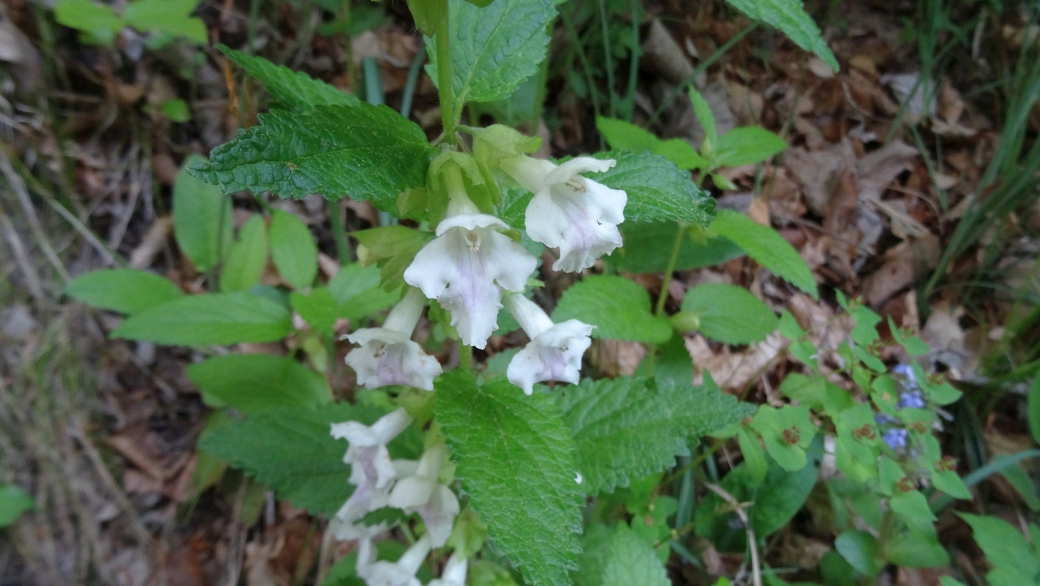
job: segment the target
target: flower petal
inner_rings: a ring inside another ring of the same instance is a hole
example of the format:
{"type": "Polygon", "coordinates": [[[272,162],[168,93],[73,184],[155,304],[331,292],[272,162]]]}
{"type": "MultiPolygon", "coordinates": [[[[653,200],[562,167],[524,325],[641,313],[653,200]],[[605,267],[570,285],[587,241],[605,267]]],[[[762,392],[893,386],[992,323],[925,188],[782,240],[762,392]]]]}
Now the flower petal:
{"type": "Polygon", "coordinates": [[[507,369],[507,377],[509,381],[521,387],[527,395],[532,394],[534,383],[550,380],[568,382],[574,384],[579,382],[582,356],[591,344],[590,335],[594,327],[576,320],[569,320],[554,326],[536,337],[514,356],[507,369]]]}

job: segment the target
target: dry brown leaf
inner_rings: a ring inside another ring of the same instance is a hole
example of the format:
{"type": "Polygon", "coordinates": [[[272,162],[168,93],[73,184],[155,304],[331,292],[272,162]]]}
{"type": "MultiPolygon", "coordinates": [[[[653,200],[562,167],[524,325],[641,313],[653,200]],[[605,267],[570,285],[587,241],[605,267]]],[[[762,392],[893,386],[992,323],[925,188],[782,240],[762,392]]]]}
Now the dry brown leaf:
{"type": "Polygon", "coordinates": [[[906,240],[885,252],[883,265],[863,279],[862,293],[868,305],[878,307],[898,292],[910,286],[936,266],[940,255],[940,243],[937,237],[927,233],[923,238],[906,240]]]}
{"type": "Polygon", "coordinates": [[[702,384],[704,371],[709,372],[721,389],[732,391],[741,391],[758,376],[765,373],[764,369],[790,342],[775,332],[761,342],[748,346],[743,352],[733,352],[724,347],[720,352],[713,351],[706,339],[699,334],[686,339],[686,347],[695,365],[695,384],[702,384]]]}
{"type": "Polygon", "coordinates": [[[166,244],[166,240],[172,227],[172,218],[168,216],[156,218],[142,240],[130,255],[129,266],[135,269],[143,270],[151,265],[155,257],[163,248],[166,244]]]}

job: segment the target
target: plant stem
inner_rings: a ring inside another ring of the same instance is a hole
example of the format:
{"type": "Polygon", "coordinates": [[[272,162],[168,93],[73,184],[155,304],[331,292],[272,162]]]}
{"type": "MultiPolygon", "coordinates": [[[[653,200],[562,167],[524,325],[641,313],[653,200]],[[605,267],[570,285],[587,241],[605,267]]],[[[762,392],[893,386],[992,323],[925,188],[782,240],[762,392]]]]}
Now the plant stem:
{"type": "Polygon", "coordinates": [[[598,7],[604,51],[605,66],[608,81],[609,103],[609,110],[611,117],[616,117],[616,91],[614,85],[614,79],[613,62],[611,52],[607,12],[604,0],[598,0],[598,7]]]}
{"type": "Polygon", "coordinates": [[[664,308],[668,295],[668,291],[677,262],[685,232],[686,224],[681,221],[678,226],[662,282],[662,288],[657,301],[654,314],[657,316],[663,315],[664,308]]]}
{"type": "Polygon", "coordinates": [[[337,252],[341,265],[350,262],[351,256],[351,247],[343,223],[343,219],[338,202],[327,200],[329,218],[336,246],[337,252]]]}
{"type": "Polygon", "coordinates": [[[456,123],[456,106],[452,83],[451,62],[449,32],[449,19],[447,1],[442,0],[439,17],[435,29],[438,86],[441,108],[444,141],[451,145],[456,145],[455,127],[456,123]]]}

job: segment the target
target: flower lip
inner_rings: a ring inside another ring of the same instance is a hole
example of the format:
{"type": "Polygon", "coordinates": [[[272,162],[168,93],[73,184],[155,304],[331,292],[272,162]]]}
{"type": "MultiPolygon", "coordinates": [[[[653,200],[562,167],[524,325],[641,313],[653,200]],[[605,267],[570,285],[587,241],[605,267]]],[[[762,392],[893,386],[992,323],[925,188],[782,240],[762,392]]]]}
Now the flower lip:
{"type": "Polygon", "coordinates": [[[460,228],[469,231],[479,228],[509,229],[508,225],[500,219],[490,214],[460,214],[446,218],[439,223],[435,233],[438,237],[443,235],[447,231],[453,228],[460,228]]]}

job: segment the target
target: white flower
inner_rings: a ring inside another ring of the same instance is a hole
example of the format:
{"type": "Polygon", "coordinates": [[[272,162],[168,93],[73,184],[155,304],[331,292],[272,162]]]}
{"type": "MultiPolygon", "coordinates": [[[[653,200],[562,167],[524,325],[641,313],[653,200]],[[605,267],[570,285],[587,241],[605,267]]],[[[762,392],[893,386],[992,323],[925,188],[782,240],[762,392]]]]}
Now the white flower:
{"type": "Polygon", "coordinates": [[[467,558],[460,558],[457,553],[453,553],[449,559],[442,573],[441,577],[430,582],[428,586],[465,586],[468,562],[467,558]]]}
{"type": "Polygon", "coordinates": [[[522,295],[511,295],[505,299],[506,306],[530,338],[530,342],[513,357],[507,369],[507,379],[522,388],[527,395],[532,394],[534,383],[550,380],[568,382],[574,384],[579,382],[582,356],[591,344],[590,334],[595,327],[573,319],[555,325],[542,309],[522,295]]]}
{"type": "Polygon", "coordinates": [[[438,483],[438,477],[446,452],[446,446],[442,444],[424,452],[413,475],[401,478],[395,485],[389,496],[388,505],[402,509],[406,514],[418,513],[422,518],[434,547],[439,547],[445,544],[451,533],[455,518],[460,510],[458,499],[449,487],[438,483]]]}
{"type": "Polygon", "coordinates": [[[421,315],[425,301],[420,291],[410,288],[401,302],[391,311],[382,327],[360,329],[345,337],[351,342],[362,346],[347,354],[345,363],[356,371],[359,384],[371,389],[389,385],[406,385],[433,391],[433,379],[442,372],[441,366],[436,359],[425,354],[420,345],[409,339],[421,315]]]}
{"type": "MultiPolygon", "coordinates": [[[[358,474],[354,471],[364,467],[354,466],[349,482],[356,485],[355,490],[330,521],[330,528],[334,536],[340,540],[353,540],[373,536],[385,530],[387,526],[383,523],[373,526],[367,526],[359,522],[367,513],[387,506],[393,485],[392,481],[382,486],[377,486],[374,478],[366,473],[358,474]]],[[[419,464],[412,460],[392,460],[393,478],[403,478],[414,474],[419,464]]]]}
{"type": "Polygon", "coordinates": [[[498,230],[509,227],[497,217],[481,213],[465,194],[458,171],[445,172],[445,181],[448,186],[450,199],[447,218],[437,224],[436,239],[424,246],[404,273],[404,281],[418,288],[430,299],[436,299],[451,313],[451,325],[456,328],[464,344],[484,349],[487,339],[497,327],[497,315],[501,306],[501,287],[514,292],[522,291],[529,276],[536,268],[536,259],[521,246],[498,230]]]}
{"type": "Polygon", "coordinates": [[[363,539],[359,545],[358,559],[356,567],[356,574],[363,579],[367,586],[422,586],[415,574],[432,548],[429,536],[424,536],[408,549],[397,562],[377,561],[373,545],[369,539],[363,539]]]}
{"type": "Polygon", "coordinates": [[[399,473],[391,459],[386,444],[402,432],[413,420],[404,410],[399,408],[376,421],[371,427],[358,422],[350,421],[331,425],[331,436],[337,439],[347,439],[350,444],[343,461],[352,466],[349,482],[357,488],[337,514],[341,521],[351,523],[370,511],[386,505],[392,480],[396,479],[399,473]]]}
{"type": "Polygon", "coordinates": [[[623,245],[617,225],[623,222],[627,196],[625,191],[613,189],[579,175],[583,172],[604,172],[616,164],[615,160],[601,160],[589,157],[577,157],[558,166],[546,160],[523,156],[503,160],[501,164],[503,170],[534,196],[526,211],[525,226],[531,238],[548,246],[560,248],[560,258],[552,265],[556,271],[575,272],[592,266],[596,259],[623,245]]]}

